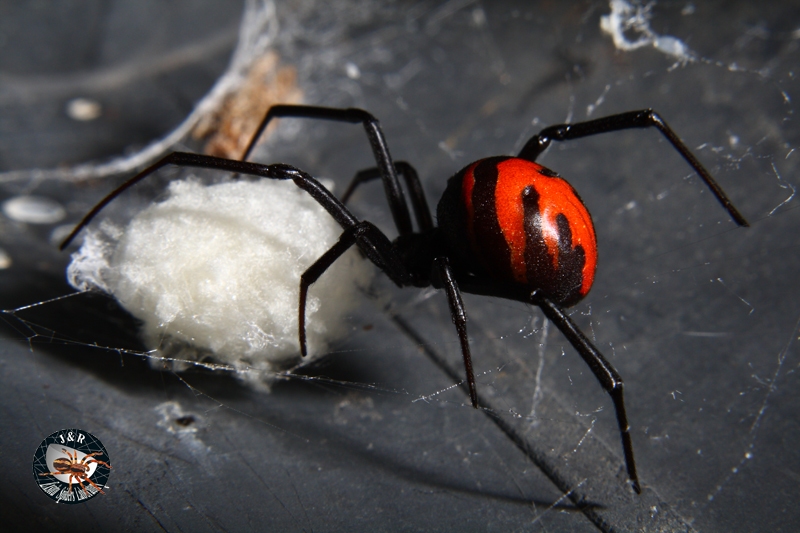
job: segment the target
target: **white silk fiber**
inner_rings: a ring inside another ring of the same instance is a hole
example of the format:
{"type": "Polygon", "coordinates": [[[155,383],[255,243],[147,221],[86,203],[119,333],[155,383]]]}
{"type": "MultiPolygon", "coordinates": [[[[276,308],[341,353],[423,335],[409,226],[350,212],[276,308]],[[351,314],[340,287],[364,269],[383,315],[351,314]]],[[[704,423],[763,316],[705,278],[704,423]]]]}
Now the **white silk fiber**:
{"type": "MultiPolygon", "coordinates": [[[[177,342],[197,349],[181,351],[182,359],[203,357],[211,352],[215,361],[233,365],[244,379],[261,382],[264,376],[300,362],[298,331],[299,280],[302,273],[336,242],[343,229],[310,196],[289,182],[239,180],[207,186],[190,179],[171,183],[168,198],[143,210],[123,230],[104,223],[99,231],[89,233],[68,268],[69,283],[81,290],[96,288],[112,294],[123,307],[143,322],[144,339],[153,348],[164,348],[177,342]]],[[[359,288],[368,284],[374,269],[352,249],[335,263],[310,289],[306,313],[309,354],[323,354],[329,341],[347,333],[346,317],[357,303],[359,288]]]]}

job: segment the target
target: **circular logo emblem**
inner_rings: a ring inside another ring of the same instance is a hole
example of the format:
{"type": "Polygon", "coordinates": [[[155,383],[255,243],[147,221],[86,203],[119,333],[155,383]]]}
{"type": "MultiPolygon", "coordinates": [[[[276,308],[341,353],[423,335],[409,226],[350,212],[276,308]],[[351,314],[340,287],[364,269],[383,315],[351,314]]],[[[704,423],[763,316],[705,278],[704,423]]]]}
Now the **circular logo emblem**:
{"type": "Polygon", "coordinates": [[[109,457],[102,443],[92,434],[80,429],[65,429],[52,434],[42,441],[35,453],[33,460],[33,474],[36,482],[42,491],[57,503],[75,504],[87,501],[98,494],[104,494],[103,490],[109,477],[111,466],[109,457]]]}

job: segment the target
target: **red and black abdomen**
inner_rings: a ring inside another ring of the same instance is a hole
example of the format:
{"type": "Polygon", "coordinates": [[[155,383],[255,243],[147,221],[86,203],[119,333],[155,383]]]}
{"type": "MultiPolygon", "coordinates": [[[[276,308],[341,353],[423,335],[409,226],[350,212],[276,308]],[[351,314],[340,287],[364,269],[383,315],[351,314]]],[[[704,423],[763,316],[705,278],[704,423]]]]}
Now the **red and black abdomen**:
{"type": "Polygon", "coordinates": [[[593,283],[597,259],[596,239],[592,221],[587,209],[571,185],[548,169],[530,161],[512,157],[492,157],[472,163],[450,179],[437,211],[438,222],[455,263],[478,276],[519,284],[528,292],[539,289],[557,303],[567,306],[573,305],[586,296],[593,283]]]}

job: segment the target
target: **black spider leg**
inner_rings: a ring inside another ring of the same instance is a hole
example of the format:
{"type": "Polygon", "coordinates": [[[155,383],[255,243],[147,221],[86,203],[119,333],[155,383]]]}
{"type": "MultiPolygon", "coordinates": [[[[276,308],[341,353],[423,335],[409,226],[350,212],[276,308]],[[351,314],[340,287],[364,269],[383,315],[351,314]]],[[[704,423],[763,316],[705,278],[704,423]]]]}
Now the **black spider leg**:
{"type": "MultiPolygon", "coordinates": [[[[359,247],[373,263],[386,273],[397,284],[401,286],[408,282],[409,276],[402,262],[395,254],[391,243],[379,229],[369,222],[363,221],[344,230],[338,242],[305,271],[301,277],[299,300],[299,315],[298,319],[301,350],[303,356],[307,355],[305,324],[305,312],[308,289],[336,260],[358,241],[359,247]]],[[[478,399],[467,330],[467,315],[456,280],[446,256],[434,258],[431,278],[436,288],[444,288],[447,295],[452,320],[456,328],[460,343],[471,403],[474,408],[478,408],[478,399]]]]}
{"type": "MultiPolygon", "coordinates": [[[[433,228],[434,226],[431,214],[424,191],[419,180],[417,171],[408,163],[404,161],[396,161],[394,165],[397,173],[403,177],[410,195],[411,201],[419,231],[425,231],[433,228]]],[[[374,167],[358,171],[341,197],[342,203],[346,204],[356,188],[362,184],[381,177],[380,169],[376,167],[374,167]]]]}
{"type": "Polygon", "coordinates": [[[571,140],[603,133],[628,129],[653,127],[657,128],[700,176],[718,200],[738,225],[748,227],[749,223],[733,205],[723,190],[687,147],[657,112],[651,109],[647,109],[612,115],[588,121],[571,124],[564,124],[549,126],[530,139],[520,152],[519,157],[533,162],[550,144],[552,140],[559,141],[571,140]]]}
{"type": "Polygon", "coordinates": [[[621,436],[623,449],[628,475],[636,492],[640,494],[641,490],[636,470],[633,449],[623,395],[624,385],[622,378],[615,369],[586,337],[560,306],[543,296],[534,293],[532,302],[539,306],[550,321],[554,323],[578,352],[593,372],[603,388],[611,396],[614,406],[621,436]]]}
{"type": "Polygon", "coordinates": [[[434,258],[432,278],[435,287],[444,288],[447,295],[452,320],[456,328],[459,337],[471,402],[474,408],[478,408],[478,400],[467,331],[467,317],[460,291],[446,256],[442,256],[434,258]]]}
{"type": "MultiPolygon", "coordinates": [[[[431,279],[437,288],[444,288],[448,299],[452,319],[457,331],[460,343],[470,398],[473,407],[478,409],[478,398],[471,357],[471,352],[467,332],[467,316],[459,288],[446,256],[434,258],[431,275],[431,279]]],[[[434,226],[427,201],[416,171],[411,165],[405,162],[395,162],[396,171],[405,178],[407,187],[410,193],[415,215],[420,231],[432,230],[434,226]]],[[[355,189],[360,185],[380,177],[379,168],[370,168],[357,172],[341,199],[343,203],[347,202],[355,189]]]]}
{"type": "Polygon", "coordinates": [[[274,118],[309,118],[351,123],[362,123],[364,127],[382,178],[385,192],[395,224],[400,235],[406,235],[412,233],[411,220],[407,204],[378,119],[366,111],[356,108],[335,108],[305,105],[275,105],[269,109],[243,154],[242,160],[246,160],[269,122],[274,118]]]}
{"type": "Polygon", "coordinates": [[[62,251],[86,225],[107,205],[115,198],[134,185],[159,169],[168,165],[214,169],[272,179],[284,180],[290,179],[300,188],[307,192],[345,229],[355,225],[359,222],[335,196],[316,180],[305,172],[285,164],[266,165],[183,152],[173,152],[129,179],[109,194],[90,210],[59,246],[62,251]]]}
{"type": "Polygon", "coordinates": [[[302,354],[306,356],[305,311],[308,287],[322,275],[333,263],[341,255],[354,244],[358,244],[364,255],[401,287],[410,281],[410,276],[395,253],[390,241],[377,227],[366,221],[358,221],[334,195],[310,175],[292,166],[281,164],[266,165],[183,152],[175,152],[168,155],[122,184],[97,204],[80,222],[61,245],[62,251],[82,229],[109,203],[121,193],[164,166],[171,165],[212,169],[279,180],[291,179],[297,186],[310,194],[344,229],[339,241],[304,272],[300,281],[299,334],[302,354]]]}
{"type": "Polygon", "coordinates": [[[632,444],[623,396],[624,383],[620,375],[595,346],[588,340],[562,308],[549,299],[535,291],[529,298],[520,298],[518,287],[513,284],[501,285],[470,276],[461,276],[458,281],[462,291],[473,294],[521,301],[539,306],[550,321],[555,324],[588,365],[593,372],[603,388],[612,397],[620,431],[627,472],[635,491],[641,494],[641,490],[636,470],[632,444]]]}
{"type": "Polygon", "coordinates": [[[364,254],[395,283],[400,286],[408,284],[410,277],[402,262],[395,252],[390,241],[378,228],[368,221],[362,221],[354,225],[346,228],[336,243],[301,275],[299,297],[299,318],[298,322],[301,351],[303,356],[307,356],[307,349],[305,323],[305,314],[308,289],[342,255],[356,243],[364,254]]]}

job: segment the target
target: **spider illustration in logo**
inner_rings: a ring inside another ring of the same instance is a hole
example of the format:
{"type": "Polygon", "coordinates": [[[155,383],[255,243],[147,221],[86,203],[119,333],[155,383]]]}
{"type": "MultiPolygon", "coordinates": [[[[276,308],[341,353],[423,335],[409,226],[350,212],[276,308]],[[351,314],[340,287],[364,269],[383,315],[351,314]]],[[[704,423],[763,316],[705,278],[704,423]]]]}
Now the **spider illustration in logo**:
{"type": "Polygon", "coordinates": [[[69,488],[68,493],[72,492],[73,479],[76,481],[86,495],[89,496],[89,492],[83,483],[86,482],[90,484],[102,494],[105,494],[103,490],[90,479],[96,468],[96,464],[101,464],[109,468],[112,466],[108,463],[94,458],[97,455],[103,455],[102,451],[95,452],[87,454],[83,454],[73,449],[62,448],[61,451],[67,457],[57,457],[52,460],[52,466],[55,471],[38,474],[41,476],[64,476],[68,477],[69,488]]]}

